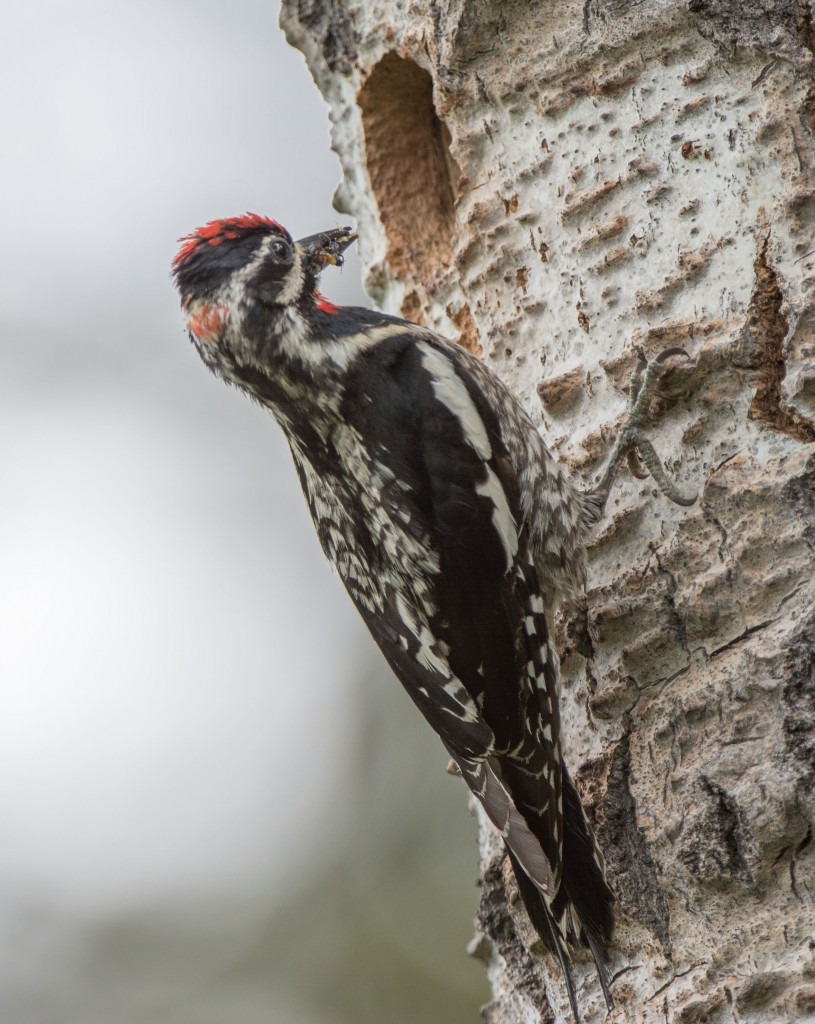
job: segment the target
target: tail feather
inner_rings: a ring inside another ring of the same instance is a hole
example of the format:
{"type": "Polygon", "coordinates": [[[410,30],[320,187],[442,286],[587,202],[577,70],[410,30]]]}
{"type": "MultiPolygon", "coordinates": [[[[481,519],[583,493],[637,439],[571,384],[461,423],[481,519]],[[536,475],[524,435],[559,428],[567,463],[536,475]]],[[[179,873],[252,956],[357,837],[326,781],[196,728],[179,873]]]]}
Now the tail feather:
{"type": "Polygon", "coordinates": [[[580,1024],[580,1020],[574,985],[569,964],[568,953],[558,928],[541,893],[526,874],[511,850],[506,847],[523,902],[532,923],[545,946],[558,957],[575,1023],[580,1024]]]}
{"type": "Polygon", "coordinates": [[[547,948],[557,956],[561,966],[575,1022],[580,1023],[566,945],[567,941],[582,944],[591,951],[607,1007],[610,1011],[614,1005],[607,974],[608,944],[613,928],[613,896],[605,878],[603,859],[586,818],[578,794],[565,768],[563,774],[563,818],[562,881],[555,898],[549,903],[510,850],[509,855],[523,901],[533,925],[547,948]]]}
{"type": "Polygon", "coordinates": [[[604,862],[584,813],[579,797],[565,766],[563,772],[563,818],[564,826],[562,887],[576,911],[589,948],[596,949],[604,963],[608,957],[607,948],[613,929],[614,922],[613,909],[614,898],[606,880],[604,862]]]}
{"type": "Polygon", "coordinates": [[[607,960],[606,951],[599,947],[590,931],[586,936],[594,961],[596,969],[603,993],[606,1005],[609,1012],[614,1008],[614,1001],[610,989],[606,967],[607,960]]]}

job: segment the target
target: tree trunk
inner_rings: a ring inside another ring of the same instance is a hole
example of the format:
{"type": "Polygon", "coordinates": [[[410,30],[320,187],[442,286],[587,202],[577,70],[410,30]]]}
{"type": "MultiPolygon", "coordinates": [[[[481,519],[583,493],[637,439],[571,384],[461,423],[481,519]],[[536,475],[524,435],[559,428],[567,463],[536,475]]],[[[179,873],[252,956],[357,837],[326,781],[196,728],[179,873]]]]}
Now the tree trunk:
{"type": "MultiPolygon", "coordinates": [[[[650,436],[681,489],[700,498],[691,509],[672,504],[652,485],[621,474],[592,544],[586,609],[561,623],[565,752],[597,831],[619,907],[612,970],[616,1021],[742,1022],[815,1019],[815,843],[811,842],[815,779],[815,241],[815,88],[812,75],[815,20],[810,0],[552,0],[536,3],[517,0],[284,0],[282,20],[290,41],[302,50],[331,110],[334,144],[345,170],[336,208],[358,218],[368,291],[379,305],[451,335],[482,357],[519,395],[552,448],[589,487],[620,423],[638,345],[650,356],[679,345],[693,358],[671,362],[650,436]]],[[[489,1024],[568,1020],[568,1004],[555,962],[537,947],[492,829],[482,821],[482,897],[473,952],[486,961],[495,998],[483,1012],[489,1024]]],[[[575,969],[579,1000],[587,1023],[606,1015],[591,964],[584,957],[575,969]]]]}

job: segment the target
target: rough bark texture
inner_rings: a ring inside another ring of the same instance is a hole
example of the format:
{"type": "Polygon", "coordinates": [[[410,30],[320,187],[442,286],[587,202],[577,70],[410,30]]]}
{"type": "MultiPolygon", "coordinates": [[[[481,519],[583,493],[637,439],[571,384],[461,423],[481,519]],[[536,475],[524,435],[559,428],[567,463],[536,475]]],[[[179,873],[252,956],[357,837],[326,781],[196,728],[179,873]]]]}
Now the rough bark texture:
{"type": "MultiPolygon", "coordinates": [[[[536,3],[511,0],[284,0],[283,23],[291,42],[302,50],[331,109],[334,142],[345,172],[336,207],[358,218],[369,293],[384,307],[436,327],[481,355],[521,396],[552,447],[580,479],[590,481],[615,434],[638,344],[649,354],[680,344],[694,359],[668,373],[651,435],[681,487],[701,496],[694,508],[679,508],[633,477],[618,483],[592,548],[587,608],[562,627],[566,750],[608,860],[620,911],[613,966],[617,1021],[738,1022],[815,1019],[815,796],[815,319],[813,7],[809,0],[552,0],[536,3]]],[[[568,1012],[556,965],[535,946],[497,842],[482,823],[482,899],[472,951],[486,961],[495,996],[483,1016],[491,1024],[566,1020],[568,1012]]],[[[578,996],[588,1022],[606,1017],[593,969],[577,966],[578,996]]]]}

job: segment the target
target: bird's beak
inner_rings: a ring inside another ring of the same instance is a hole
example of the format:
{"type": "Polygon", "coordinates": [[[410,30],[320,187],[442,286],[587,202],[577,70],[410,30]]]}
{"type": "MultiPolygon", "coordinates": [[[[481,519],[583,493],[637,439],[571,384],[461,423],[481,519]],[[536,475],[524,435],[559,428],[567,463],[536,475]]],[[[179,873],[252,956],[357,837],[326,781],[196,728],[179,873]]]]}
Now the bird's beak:
{"type": "Polygon", "coordinates": [[[328,265],[342,266],[344,262],[343,252],[359,237],[350,227],[344,227],[302,238],[296,243],[303,251],[310,268],[316,275],[328,265]]]}

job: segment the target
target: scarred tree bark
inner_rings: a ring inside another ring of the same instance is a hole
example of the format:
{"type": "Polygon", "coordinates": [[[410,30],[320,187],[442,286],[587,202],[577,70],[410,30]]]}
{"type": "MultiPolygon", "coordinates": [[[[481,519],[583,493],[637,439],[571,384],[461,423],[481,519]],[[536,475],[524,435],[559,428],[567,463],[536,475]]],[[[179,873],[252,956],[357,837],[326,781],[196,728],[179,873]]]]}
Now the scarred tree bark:
{"type": "MultiPolygon", "coordinates": [[[[747,1022],[815,1019],[815,796],[815,254],[815,86],[812,81],[815,20],[810,0],[595,0],[535,3],[512,0],[284,0],[282,21],[291,42],[302,50],[331,110],[333,139],[345,173],[336,208],[358,218],[369,293],[377,303],[460,339],[512,385],[573,475],[589,484],[614,438],[636,354],[681,345],[693,358],[668,372],[651,434],[684,491],[701,495],[693,509],[678,508],[631,476],[618,482],[592,546],[586,607],[561,623],[566,750],[605,853],[619,908],[613,965],[616,1021],[747,1022]]],[[[569,1013],[556,965],[535,946],[496,838],[482,821],[482,898],[472,951],[486,961],[495,997],[483,1014],[491,1024],[567,1020],[569,1013]]],[[[577,966],[578,997],[588,1022],[606,1017],[593,969],[577,966]]]]}

